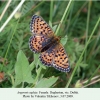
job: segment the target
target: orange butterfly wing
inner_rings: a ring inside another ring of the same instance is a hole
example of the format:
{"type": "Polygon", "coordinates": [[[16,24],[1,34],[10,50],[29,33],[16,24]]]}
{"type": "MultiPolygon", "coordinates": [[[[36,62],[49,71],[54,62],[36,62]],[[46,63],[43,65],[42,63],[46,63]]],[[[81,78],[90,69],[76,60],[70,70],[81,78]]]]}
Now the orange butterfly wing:
{"type": "Polygon", "coordinates": [[[40,61],[45,65],[48,66],[52,66],[56,69],[63,72],[69,72],[70,70],[68,58],[63,46],[59,43],[59,39],[58,41],[55,35],[54,37],[54,33],[48,24],[40,17],[36,15],[33,15],[32,18],[30,25],[30,29],[33,34],[33,37],[32,35],[29,41],[29,45],[31,50],[36,53],[41,53],[39,59],[40,57],[40,61]]]}
{"type": "Polygon", "coordinates": [[[40,53],[45,46],[50,42],[52,38],[48,38],[42,35],[38,36],[39,35],[33,35],[35,36],[31,36],[29,40],[29,47],[31,50],[32,51],[36,53],[40,53]]]}
{"type": "Polygon", "coordinates": [[[55,50],[56,44],[53,44],[50,48],[40,54],[40,58],[39,56],[41,62],[45,65],[51,67],[49,66],[53,66],[53,59],[55,54],[55,50]]]}
{"type": "Polygon", "coordinates": [[[49,37],[51,37],[55,34],[54,33],[48,24],[44,21],[42,17],[35,15],[33,15],[31,21],[30,25],[30,29],[33,34],[41,35],[45,35],[49,37]]]}
{"type": "Polygon", "coordinates": [[[69,60],[68,62],[68,57],[63,46],[59,43],[56,48],[55,57],[54,55],[53,63],[53,67],[60,71],[65,72],[69,72],[70,71],[69,60]]]}
{"type": "Polygon", "coordinates": [[[50,41],[54,35],[54,34],[50,27],[43,19],[43,18],[40,17],[36,15],[33,15],[31,21],[30,25],[30,29],[33,34],[33,36],[31,36],[30,40],[29,38],[29,47],[31,50],[32,51],[36,53],[42,52],[41,51],[47,44],[49,44],[50,41]]]}
{"type": "Polygon", "coordinates": [[[53,44],[49,49],[44,52],[40,54],[40,60],[44,65],[48,66],[52,66],[56,69],[63,72],[69,72],[70,70],[70,68],[68,58],[66,53],[63,47],[60,43],[56,44],[53,44]]]}

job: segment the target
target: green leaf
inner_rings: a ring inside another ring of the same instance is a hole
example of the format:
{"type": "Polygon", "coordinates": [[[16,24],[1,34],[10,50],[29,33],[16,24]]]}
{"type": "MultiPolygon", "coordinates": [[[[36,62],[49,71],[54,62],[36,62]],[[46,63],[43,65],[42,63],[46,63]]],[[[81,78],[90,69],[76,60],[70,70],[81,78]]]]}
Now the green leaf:
{"type": "Polygon", "coordinates": [[[60,40],[63,45],[65,45],[67,41],[67,40],[68,39],[66,35],[63,39],[62,37],[61,40],[60,40]]]}
{"type": "Polygon", "coordinates": [[[43,68],[44,69],[48,68],[39,61],[39,66],[43,68]]]}
{"type": "Polygon", "coordinates": [[[50,87],[57,81],[58,77],[55,77],[53,76],[47,79],[48,78],[45,78],[41,79],[36,85],[35,87],[38,88],[49,88],[50,87]]]}
{"type": "Polygon", "coordinates": [[[34,66],[34,61],[29,65],[30,69],[30,70],[34,69],[35,65],[34,66]]]}
{"type": "Polygon", "coordinates": [[[44,69],[46,69],[46,67],[40,62],[39,58],[39,54],[34,54],[34,59],[35,57],[34,62],[35,66],[36,64],[36,69],[38,66],[38,65],[44,69]]]}
{"type": "Polygon", "coordinates": [[[39,54],[34,54],[34,63],[36,66],[37,67],[38,66],[39,54]]]}
{"type": "Polygon", "coordinates": [[[49,24],[53,31],[55,32],[57,28],[57,25],[53,26],[52,25],[51,21],[49,21],[49,24]]]}
{"type": "Polygon", "coordinates": [[[31,75],[31,68],[29,67],[29,63],[26,57],[22,51],[19,51],[17,57],[17,61],[15,65],[15,86],[20,84],[22,82],[32,83],[33,81],[33,79],[31,75]]]}
{"type": "Polygon", "coordinates": [[[49,23],[49,24],[52,29],[52,24],[50,20],[49,23]]]}
{"type": "Polygon", "coordinates": [[[55,33],[56,30],[58,25],[56,25],[52,27],[52,28],[55,33]]]}
{"type": "Polygon", "coordinates": [[[83,62],[81,62],[80,65],[83,69],[84,68],[88,66],[88,64],[86,64],[83,62]]]}

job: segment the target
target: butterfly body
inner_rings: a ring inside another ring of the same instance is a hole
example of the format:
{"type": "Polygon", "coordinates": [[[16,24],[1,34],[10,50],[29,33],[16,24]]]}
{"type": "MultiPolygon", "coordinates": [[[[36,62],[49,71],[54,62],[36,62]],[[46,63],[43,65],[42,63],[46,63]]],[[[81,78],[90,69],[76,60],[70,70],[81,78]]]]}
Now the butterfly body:
{"type": "Polygon", "coordinates": [[[40,57],[39,57],[41,62],[45,65],[51,67],[51,66],[60,71],[65,72],[69,72],[70,70],[68,58],[63,46],[62,45],[60,42],[60,38],[54,35],[54,33],[50,27],[40,16],[34,15],[33,15],[30,25],[31,32],[33,33],[33,37],[32,35],[29,41],[29,46],[32,51],[36,53],[40,53],[40,57]]]}
{"type": "Polygon", "coordinates": [[[51,47],[55,45],[55,47],[57,43],[58,45],[59,41],[60,43],[59,38],[51,37],[53,38],[48,39],[48,42],[43,44],[44,46],[42,50],[40,51],[43,52],[47,50],[51,47]]]}

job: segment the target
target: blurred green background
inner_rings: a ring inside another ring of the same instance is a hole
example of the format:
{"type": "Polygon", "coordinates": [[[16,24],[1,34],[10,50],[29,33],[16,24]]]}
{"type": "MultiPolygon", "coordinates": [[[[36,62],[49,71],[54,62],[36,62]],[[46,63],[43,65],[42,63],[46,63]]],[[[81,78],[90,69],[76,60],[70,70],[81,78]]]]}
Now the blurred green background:
{"type": "MultiPolygon", "coordinates": [[[[88,87],[92,88],[96,87],[100,87],[100,34],[100,24],[98,24],[96,28],[95,27],[96,23],[97,25],[98,18],[100,23],[100,1],[72,1],[68,8],[68,10],[62,23],[60,23],[62,18],[62,16],[64,16],[66,8],[68,5],[69,1],[41,1],[27,0],[29,1],[25,1],[21,8],[20,8],[6,26],[0,33],[0,87],[4,88],[7,87],[37,87],[35,88],[44,87],[60,88],[69,87],[77,87],[75,88],[82,87],[88,87]],[[69,58],[71,69],[70,73],[66,73],[58,71],[52,67],[49,68],[41,64],[38,58],[39,54],[34,54],[29,48],[29,38],[30,38],[32,34],[30,31],[30,25],[31,17],[35,14],[36,14],[40,16],[51,26],[54,31],[56,31],[58,25],[61,24],[60,28],[57,34],[57,36],[61,36],[61,43],[63,44],[69,58]],[[80,63],[78,63],[78,66],[76,70],[74,70],[79,59],[86,45],[89,38],[93,31],[94,28],[95,30],[93,35],[92,36],[88,46],[85,50],[84,54],[82,55],[80,63]]],[[[0,22],[0,29],[4,23],[16,8],[20,2],[21,1],[17,1],[13,0],[6,11],[0,22]]],[[[0,1],[0,16],[4,10],[5,6],[6,8],[7,1],[0,1]]]]}

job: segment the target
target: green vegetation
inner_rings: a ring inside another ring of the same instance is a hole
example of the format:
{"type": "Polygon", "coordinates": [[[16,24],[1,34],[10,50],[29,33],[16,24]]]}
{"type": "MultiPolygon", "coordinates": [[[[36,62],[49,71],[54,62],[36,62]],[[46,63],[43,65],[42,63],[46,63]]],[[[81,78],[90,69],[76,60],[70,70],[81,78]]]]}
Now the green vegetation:
{"type": "MultiPolygon", "coordinates": [[[[0,87],[4,88],[9,87],[22,87],[26,88],[27,87],[40,88],[44,87],[48,88],[50,87],[55,88],[61,88],[74,87],[72,88],[88,87],[92,88],[96,87],[100,87],[100,44],[99,46],[100,40],[100,2],[98,1],[64,1],[52,1],[54,0],[48,1],[33,1],[29,0],[24,2],[22,6],[14,16],[4,28],[0,33],[0,87]],[[36,14],[43,17],[43,18],[52,28],[57,36],[61,36],[61,43],[63,44],[69,58],[71,70],[69,73],[60,72],[52,67],[47,67],[42,64],[41,63],[39,59],[39,54],[34,54],[29,48],[29,38],[30,38],[32,34],[30,31],[30,25],[31,17],[35,14],[36,14]]],[[[10,5],[3,16],[0,21],[0,27],[1,29],[6,20],[7,21],[9,17],[16,8],[20,2],[18,1],[11,1],[10,5]]],[[[7,3],[7,1],[0,1],[0,14],[2,14],[3,13],[7,3]]]]}

